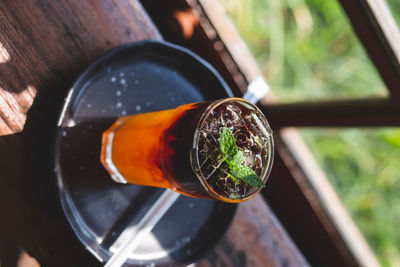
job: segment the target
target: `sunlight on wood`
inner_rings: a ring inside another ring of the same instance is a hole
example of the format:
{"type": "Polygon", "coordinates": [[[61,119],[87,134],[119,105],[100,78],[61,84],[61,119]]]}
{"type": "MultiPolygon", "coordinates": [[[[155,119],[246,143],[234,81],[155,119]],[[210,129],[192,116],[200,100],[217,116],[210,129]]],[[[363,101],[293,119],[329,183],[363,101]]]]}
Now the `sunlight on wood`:
{"type": "Polygon", "coordinates": [[[0,87],[0,112],[5,115],[0,119],[0,136],[8,135],[17,133],[22,131],[24,127],[27,117],[27,113],[32,105],[38,90],[33,86],[29,85],[22,92],[18,93],[11,92],[0,87]]]}
{"type": "Polygon", "coordinates": [[[26,251],[22,251],[17,263],[17,267],[39,267],[41,266],[36,259],[30,256],[26,251]]]}
{"type": "Polygon", "coordinates": [[[195,15],[191,9],[187,9],[189,10],[181,11],[179,10],[174,13],[174,16],[179,23],[182,29],[183,35],[186,39],[188,39],[192,36],[194,32],[194,28],[198,25],[199,21],[197,16],[195,15]]]}
{"type": "Polygon", "coordinates": [[[9,61],[10,60],[10,56],[8,52],[5,47],[4,47],[2,43],[0,43],[0,63],[5,63],[9,61]]]}

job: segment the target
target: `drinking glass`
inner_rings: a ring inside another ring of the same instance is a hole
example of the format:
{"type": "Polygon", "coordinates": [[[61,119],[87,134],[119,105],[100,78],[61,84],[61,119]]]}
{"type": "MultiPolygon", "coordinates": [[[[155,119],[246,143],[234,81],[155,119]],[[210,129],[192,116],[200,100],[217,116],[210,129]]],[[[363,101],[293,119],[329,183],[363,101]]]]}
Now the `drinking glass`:
{"type": "Polygon", "coordinates": [[[182,105],[174,109],[153,112],[121,117],[107,130],[103,133],[101,155],[101,161],[115,182],[167,188],[187,196],[212,199],[235,203],[247,200],[260,191],[261,187],[251,185],[231,175],[230,162],[226,161],[221,150],[221,133],[225,127],[231,132],[235,140],[237,150],[243,155],[241,163],[254,171],[264,184],[269,176],[273,161],[274,147],[271,129],[264,115],[256,106],[241,98],[234,97],[223,99],[182,105]]]}

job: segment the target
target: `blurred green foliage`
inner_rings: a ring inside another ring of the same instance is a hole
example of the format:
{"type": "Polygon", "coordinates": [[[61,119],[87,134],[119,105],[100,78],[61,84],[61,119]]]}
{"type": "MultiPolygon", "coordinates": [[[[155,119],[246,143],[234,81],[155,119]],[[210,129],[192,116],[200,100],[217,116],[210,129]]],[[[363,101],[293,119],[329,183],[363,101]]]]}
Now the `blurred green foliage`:
{"type": "MultiPolygon", "coordinates": [[[[337,1],[311,0],[220,0],[253,54],[279,101],[284,102],[340,98],[383,96],[388,95],[386,88],[353,31],[346,15],[337,1]]],[[[400,128],[372,129],[352,129],[301,129],[302,135],[354,220],[361,230],[383,266],[400,266],[400,128]]],[[[398,24],[400,25],[400,0],[389,0],[388,3],[398,24]]]]}
{"type": "Polygon", "coordinates": [[[396,20],[398,26],[400,27],[400,1],[398,0],[386,0],[386,2],[391,10],[395,20],[396,20]]]}
{"type": "Polygon", "coordinates": [[[348,129],[344,130],[332,129],[302,129],[303,137],[341,198],[344,204],[361,230],[379,259],[384,266],[400,266],[400,233],[399,229],[400,215],[400,129],[348,129]]]}

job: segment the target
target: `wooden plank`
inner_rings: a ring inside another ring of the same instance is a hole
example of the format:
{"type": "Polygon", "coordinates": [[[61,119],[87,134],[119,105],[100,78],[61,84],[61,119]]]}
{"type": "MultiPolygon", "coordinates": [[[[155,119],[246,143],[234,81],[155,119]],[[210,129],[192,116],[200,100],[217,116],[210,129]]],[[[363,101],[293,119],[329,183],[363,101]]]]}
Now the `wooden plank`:
{"type": "Polygon", "coordinates": [[[317,266],[380,266],[362,235],[351,219],[337,195],[295,128],[284,128],[275,138],[278,155],[275,164],[275,168],[271,176],[271,184],[263,193],[269,204],[311,264],[317,266]]]}
{"type": "MultiPolygon", "coordinates": [[[[262,193],[271,208],[280,220],[289,234],[308,261],[313,266],[359,266],[351,255],[341,252],[341,246],[337,246],[337,240],[330,235],[332,229],[326,229],[321,226],[321,219],[312,207],[313,203],[319,203],[313,199],[309,199],[315,196],[311,193],[306,195],[311,196],[306,198],[303,190],[307,188],[301,188],[296,182],[279,154],[275,157],[274,167],[272,171],[271,176],[266,188],[262,193]]],[[[342,249],[346,251],[346,245],[342,249]]]]}
{"type": "Polygon", "coordinates": [[[200,56],[215,67],[227,83],[235,95],[241,95],[247,90],[247,82],[246,78],[236,64],[230,54],[226,49],[225,45],[211,24],[202,10],[201,6],[192,1],[190,5],[186,0],[173,0],[169,1],[159,0],[142,1],[142,2],[165,39],[168,41],[181,45],[188,48],[200,56]]]}
{"type": "MultiPolygon", "coordinates": [[[[140,5],[137,1],[89,2],[72,1],[56,3],[51,3],[31,1],[2,1],[0,5],[0,17],[2,22],[0,29],[0,48],[2,57],[0,65],[0,74],[2,78],[0,84],[0,113],[2,117],[0,135],[10,134],[22,131],[26,119],[26,115],[36,95],[38,99],[43,97],[48,99],[50,95],[62,95],[80,71],[103,52],[117,45],[127,42],[150,38],[160,38],[157,30],[146,27],[150,22],[144,13],[137,13],[140,5]]],[[[58,101],[58,97],[51,101],[58,101]]]]}
{"type": "Polygon", "coordinates": [[[0,187],[5,201],[1,201],[2,218],[7,220],[7,224],[0,231],[12,232],[21,244],[43,264],[50,266],[77,266],[73,263],[79,258],[82,266],[95,266],[99,261],[89,256],[83,245],[77,241],[60,208],[52,170],[52,141],[57,119],[65,94],[78,74],[91,62],[112,47],[128,42],[151,38],[160,39],[160,35],[137,0],[106,1],[52,1],[16,0],[0,2],[0,122],[0,168],[1,172],[0,187]]]}
{"type": "MultiPolygon", "coordinates": [[[[278,153],[272,175],[263,193],[272,208],[300,249],[311,265],[320,266],[362,266],[365,262],[362,255],[358,254],[359,250],[366,252],[366,258],[371,260],[368,266],[377,266],[377,261],[361,235],[352,234],[353,241],[361,247],[357,250],[347,243],[347,239],[342,238],[343,229],[338,225],[333,223],[327,214],[318,194],[322,191],[312,189],[319,184],[313,184],[313,179],[309,179],[302,170],[308,168],[303,161],[300,166],[296,159],[282,149],[278,153]],[[291,162],[297,166],[289,170],[291,162]],[[281,154],[288,155],[283,162],[281,154]],[[302,173],[302,176],[295,177],[297,173],[302,173]]],[[[210,20],[194,28],[199,31],[198,27],[206,27],[203,31],[210,31],[208,45],[203,35],[199,43],[196,34],[191,35],[190,41],[181,42],[189,48],[196,47],[200,54],[208,53],[207,49],[201,50],[202,47],[210,48],[210,44],[214,44],[216,39],[222,42],[222,33],[214,25],[222,25],[227,19],[224,14],[215,10],[201,12],[206,8],[200,4],[201,8],[192,5],[202,19],[210,20]],[[204,14],[214,14],[208,16],[204,14]]],[[[230,62],[237,64],[236,71],[245,68],[237,63],[246,64],[246,60],[243,56],[246,52],[240,53],[240,46],[229,49],[231,41],[218,46],[223,52],[219,52],[220,57],[231,56],[230,62]]],[[[246,71],[238,71],[245,76],[245,81],[250,81],[255,75],[246,76],[246,71]]],[[[283,146],[292,138],[287,136],[286,140],[280,139],[282,143],[278,143],[277,147],[283,146]]],[[[263,100],[264,105],[271,102],[271,95],[263,100]]],[[[209,5],[206,9],[212,9],[214,5],[209,5]]],[[[216,67],[219,71],[224,68],[216,67]]],[[[242,84],[235,86],[241,88],[242,84]]],[[[352,232],[357,234],[357,229],[352,232]]],[[[199,1],[195,1],[199,6],[199,1]]],[[[269,114],[265,114],[270,118],[269,114]]]]}
{"type": "Polygon", "coordinates": [[[352,24],[354,29],[366,50],[369,56],[375,65],[387,87],[390,91],[391,95],[398,105],[400,104],[400,31],[387,6],[383,0],[352,0],[354,1],[339,0],[341,4],[348,16],[352,24]]]}
{"type": "Polygon", "coordinates": [[[226,15],[223,7],[218,1],[210,0],[188,0],[188,2],[192,8],[201,8],[198,12],[198,16],[204,16],[204,21],[208,21],[213,29],[215,29],[216,37],[218,37],[227,51],[242,73],[246,79],[247,83],[250,83],[258,77],[262,75],[258,66],[240,35],[231,21],[221,19],[221,14],[226,15]]]}
{"type": "Polygon", "coordinates": [[[308,102],[301,102],[285,104],[274,103],[266,104],[259,104],[260,109],[266,114],[270,122],[275,128],[289,127],[377,127],[400,126],[400,106],[396,105],[392,100],[384,98],[373,98],[369,99],[334,100],[330,101],[308,102]]]}
{"type": "Polygon", "coordinates": [[[261,195],[257,195],[248,201],[239,204],[238,212],[231,226],[222,240],[214,250],[204,259],[195,264],[198,267],[227,266],[245,266],[249,267],[268,266],[308,266],[307,262],[298,249],[292,242],[274,214],[265,202],[261,195]]]}

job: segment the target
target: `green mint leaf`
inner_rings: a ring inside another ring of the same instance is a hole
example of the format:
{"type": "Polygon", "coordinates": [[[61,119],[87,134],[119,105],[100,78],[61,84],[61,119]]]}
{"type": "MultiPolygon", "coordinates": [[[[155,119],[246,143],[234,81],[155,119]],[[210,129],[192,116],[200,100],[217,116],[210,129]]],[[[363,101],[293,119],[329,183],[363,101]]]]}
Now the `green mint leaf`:
{"type": "Polygon", "coordinates": [[[229,173],[225,172],[235,183],[240,184],[240,180],[235,177],[229,173]]]}
{"type": "Polygon", "coordinates": [[[243,152],[240,150],[238,150],[236,154],[233,157],[231,161],[231,164],[234,165],[241,165],[243,164],[245,160],[243,152]]]}
{"type": "Polygon", "coordinates": [[[220,135],[220,149],[222,153],[231,157],[233,157],[237,154],[238,150],[233,134],[228,128],[224,127],[220,135]]]}
{"type": "Polygon", "coordinates": [[[240,183],[239,179],[252,186],[259,187],[265,187],[263,182],[253,170],[243,164],[245,160],[244,155],[242,151],[238,149],[233,133],[226,127],[223,127],[222,131],[221,131],[219,143],[221,152],[224,155],[222,161],[227,163],[232,174],[227,173],[231,178],[233,180],[238,184],[240,183]]]}
{"type": "Polygon", "coordinates": [[[246,183],[252,186],[259,187],[265,187],[265,185],[255,172],[248,167],[244,165],[239,165],[233,164],[232,167],[232,175],[235,177],[240,179],[246,183]]]}

